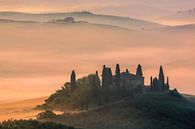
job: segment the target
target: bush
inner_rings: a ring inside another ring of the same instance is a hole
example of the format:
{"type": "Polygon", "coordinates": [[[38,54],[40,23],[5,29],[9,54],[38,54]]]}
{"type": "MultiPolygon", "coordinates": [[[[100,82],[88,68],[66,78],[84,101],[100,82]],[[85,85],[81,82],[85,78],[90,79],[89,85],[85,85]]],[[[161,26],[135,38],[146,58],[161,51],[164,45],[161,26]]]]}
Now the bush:
{"type": "Polygon", "coordinates": [[[183,96],[176,90],[178,89],[173,89],[175,90],[170,90],[169,93],[170,96],[181,98],[183,96]]]}
{"type": "Polygon", "coordinates": [[[50,122],[42,123],[35,120],[7,120],[9,121],[5,121],[1,123],[0,124],[0,129],[75,129],[74,127],[70,127],[63,125],[50,122]]]}
{"type": "Polygon", "coordinates": [[[51,111],[48,111],[47,109],[47,111],[40,113],[37,115],[37,119],[51,119],[56,117],[57,115],[51,111]]]}

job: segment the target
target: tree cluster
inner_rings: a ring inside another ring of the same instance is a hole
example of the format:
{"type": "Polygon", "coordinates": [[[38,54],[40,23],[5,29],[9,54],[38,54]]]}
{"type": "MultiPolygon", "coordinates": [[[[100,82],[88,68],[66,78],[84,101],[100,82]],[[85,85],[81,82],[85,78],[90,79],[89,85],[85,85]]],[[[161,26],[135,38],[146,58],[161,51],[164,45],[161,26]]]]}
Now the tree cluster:
{"type": "MultiPolygon", "coordinates": [[[[81,107],[79,108],[88,110],[89,105],[95,106],[93,105],[100,105],[115,101],[131,94],[131,91],[127,91],[126,81],[121,79],[121,74],[120,65],[118,64],[117,63],[115,71],[115,75],[113,75],[112,70],[111,68],[104,65],[102,71],[101,80],[97,70],[95,74],[93,74],[89,75],[80,79],[79,78],[76,82],[76,75],[74,70],[72,71],[71,76],[70,83],[67,84],[69,85],[65,85],[66,89],[70,91],[71,96],[74,107],[81,107]]],[[[137,72],[137,76],[141,76],[143,75],[141,65],[138,65],[137,72]]],[[[126,72],[130,73],[129,72],[128,69],[126,72]]]]}
{"type": "Polygon", "coordinates": [[[163,68],[164,67],[160,66],[159,75],[158,79],[156,76],[154,79],[151,77],[150,87],[151,91],[165,91],[169,90],[170,86],[169,85],[169,79],[167,76],[167,83],[165,83],[165,80],[163,68]]]}
{"type": "MultiPolygon", "coordinates": [[[[66,82],[63,87],[59,90],[58,90],[53,94],[44,102],[47,102],[43,105],[44,109],[58,109],[62,110],[62,107],[65,111],[68,108],[78,108],[82,110],[98,106],[107,104],[122,99],[126,97],[132,96],[140,94],[143,94],[143,88],[147,88],[144,85],[144,79],[141,65],[140,64],[137,66],[136,73],[135,75],[130,73],[128,69],[126,69],[126,72],[121,72],[120,66],[118,63],[115,68],[115,70],[114,75],[111,68],[104,65],[100,76],[97,71],[93,74],[77,79],[75,71],[73,70],[70,77],[70,82],[66,82]]],[[[149,91],[155,91],[153,92],[159,91],[161,92],[169,90],[169,79],[167,76],[167,83],[165,83],[164,71],[161,65],[159,72],[159,77],[153,79],[151,76],[151,83],[149,88],[149,91]]]]}
{"type": "Polygon", "coordinates": [[[68,126],[55,123],[49,122],[44,122],[46,123],[39,122],[35,120],[7,120],[9,121],[4,121],[0,123],[0,129],[77,129],[73,127],[68,127],[68,126]]]}

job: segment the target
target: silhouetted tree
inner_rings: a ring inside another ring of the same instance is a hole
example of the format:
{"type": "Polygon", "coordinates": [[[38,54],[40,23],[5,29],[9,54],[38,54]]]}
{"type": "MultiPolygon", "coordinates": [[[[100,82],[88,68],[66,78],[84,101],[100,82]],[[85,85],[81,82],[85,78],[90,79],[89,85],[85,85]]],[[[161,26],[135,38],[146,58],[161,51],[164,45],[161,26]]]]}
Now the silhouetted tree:
{"type": "Polygon", "coordinates": [[[136,75],[139,76],[143,76],[142,68],[140,64],[139,63],[136,71],[136,75]]]}
{"type": "Polygon", "coordinates": [[[92,97],[91,96],[91,88],[90,81],[94,75],[90,75],[83,77],[77,80],[77,87],[76,92],[74,92],[70,98],[70,102],[72,103],[73,107],[78,107],[79,105],[82,111],[85,107],[86,110],[88,108],[88,104],[90,101],[92,97]]]}
{"type": "Polygon", "coordinates": [[[106,69],[109,71],[107,71],[108,73],[108,78],[107,76],[108,80],[108,85],[110,86],[111,85],[113,80],[112,81],[113,77],[111,68],[106,69]]]}
{"type": "Polygon", "coordinates": [[[96,71],[95,78],[95,83],[96,87],[98,87],[99,89],[100,85],[100,77],[99,79],[98,71],[96,71]]]}
{"type": "Polygon", "coordinates": [[[158,84],[159,86],[158,80],[159,79],[155,78],[154,77],[153,82],[151,89],[153,91],[158,91],[158,84]]]}
{"type": "Polygon", "coordinates": [[[169,77],[167,77],[167,90],[171,89],[170,88],[169,81],[169,77]]]}
{"type": "Polygon", "coordinates": [[[100,88],[100,81],[98,73],[98,71],[95,72],[97,73],[88,76],[89,82],[90,88],[91,86],[91,91],[92,97],[96,98],[96,99],[98,103],[100,88]]]}
{"type": "Polygon", "coordinates": [[[103,90],[106,86],[106,65],[103,66],[102,75],[102,84],[103,90]]]}
{"type": "Polygon", "coordinates": [[[104,64],[102,72],[102,85],[103,91],[104,99],[107,103],[109,100],[109,68],[107,68],[104,64]]]}
{"type": "Polygon", "coordinates": [[[150,86],[154,85],[153,84],[153,77],[151,75],[150,80],[150,86]]]}
{"type": "Polygon", "coordinates": [[[165,82],[163,69],[161,65],[160,67],[159,74],[159,80],[160,84],[162,87],[163,89],[164,87],[164,82],[165,82]]]}
{"type": "Polygon", "coordinates": [[[76,88],[76,75],[74,69],[71,74],[71,80],[70,78],[71,88],[72,90],[76,88]]]}
{"type": "Polygon", "coordinates": [[[100,84],[100,80],[99,75],[97,70],[95,76],[96,76],[95,79],[96,83],[95,84],[97,88],[97,92],[96,90],[97,96],[96,95],[98,103],[100,106],[102,103],[102,97],[100,84]]]}
{"type": "Polygon", "coordinates": [[[120,71],[120,67],[118,63],[116,66],[115,76],[115,80],[117,91],[117,96],[121,95],[120,94],[120,86],[121,80],[120,71]]]}
{"type": "Polygon", "coordinates": [[[55,123],[47,121],[48,122],[42,122],[35,120],[15,120],[9,119],[11,120],[4,121],[0,123],[0,129],[76,129],[73,127],[69,127],[65,125],[55,123]]]}

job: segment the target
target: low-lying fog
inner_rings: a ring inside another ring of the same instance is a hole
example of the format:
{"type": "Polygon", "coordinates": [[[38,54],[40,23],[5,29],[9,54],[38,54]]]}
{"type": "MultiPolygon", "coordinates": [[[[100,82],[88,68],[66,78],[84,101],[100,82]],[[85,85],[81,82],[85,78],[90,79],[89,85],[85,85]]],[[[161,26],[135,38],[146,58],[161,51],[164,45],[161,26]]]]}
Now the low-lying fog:
{"type": "Polygon", "coordinates": [[[121,29],[116,27],[110,26],[83,24],[60,25],[35,23],[0,23],[0,96],[1,100],[7,100],[29,98],[43,96],[47,96],[59,88],[67,81],[69,81],[69,74],[74,69],[79,77],[95,72],[97,69],[101,75],[101,71],[102,65],[105,64],[112,67],[114,72],[115,63],[120,63],[122,71],[128,68],[133,74],[138,63],[142,64],[144,74],[146,81],[148,85],[150,76],[157,76],[160,64],[164,66],[165,75],[170,77],[171,88],[177,88],[179,91],[190,94],[195,94],[195,52],[194,54],[195,46],[195,39],[194,35],[195,29],[177,29],[167,28],[149,32],[150,31],[138,31],[121,29]]]}

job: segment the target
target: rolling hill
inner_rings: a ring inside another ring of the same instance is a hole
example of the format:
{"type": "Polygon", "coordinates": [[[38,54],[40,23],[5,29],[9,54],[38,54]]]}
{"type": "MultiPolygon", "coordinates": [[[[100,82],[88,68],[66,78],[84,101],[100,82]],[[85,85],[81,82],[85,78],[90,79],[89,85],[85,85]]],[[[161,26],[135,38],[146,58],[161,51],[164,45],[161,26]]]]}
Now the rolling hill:
{"type": "Polygon", "coordinates": [[[62,19],[68,17],[73,17],[78,21],[86,21],[90,23],[99,24],[110,25],[117,26],[129,29],[135,29],[140,30],[144,28],[145,29],[149,29],[163,27],[160,24],[152,22],[139,19],[132,18],[126,17],[115,16],[109,15],[104,15],[94,14],[90,12],[83,11],[83,12],[62,13],[58,13],[32,14],[28,13],[10,12],[0,12],[0,19],[7,19],[19,21],[28,21],[45,22],[50,21],[54,19],[62,19]]]}
{"type": "Polygon", "coordinates": [[[162,21],[163,23],[163,20],[166,24],[166,22],[168,23],[172,23],[178,25],[191,24],[195,24],[195,8],[193,9],[191,9],[182,11],[178,11],[177,13],[163,17],[160,18],[156,20],[158,21],[162,21]]]}
{"type": "Polygon", "coordinates": [[[42,119],[43,121],[48,120],[54,122],[65,124],[68,124],[75,127],[89,129],[194,129],[195,125],[195,103],[193,103],[184,98],[177,97],[166,93],[152,93],[150,94],[146,94],[142,96],[138,96],[134,98],[129,98],[119,103],[115,103],[110,105],[107,105],[98,109],[93,110],[74,114],[70,114],[66,113],[63,115],[58,115],[57,117],[53,118],[46,119],[42,119]]]}
{"type": "Polygon", "coordinates": [[[165,27],[165,29],[174,31],[178,31],[179,32],[180,31],[191,32],[195,31],[195,24],[189,24],[185,25],[175,26],[169,27],[165,27]]]}
{"type": "Polygon", "coordinates": [[[187,0],[187,2],[183,0],[130,0],[113,0],[115,1],[92,0],[88,1],[82,0],[73,1],[69,0],[55,0],[57,1],[49,0],[45,1],[45,0],[34,1],[34,0],[23,1],[11,0],[13,1],[8,1],[2,2],[0,6],[1,10],[7,10],[29,12],[60,12],[65,11],[63,10],[70,11],[89,10],[97,13],[108,14],[112,14],[124,16],[129,16],[148,19],[152,20],[156,18],[169,15],[179,10],[188,9],[188,8],[192,8],[195,3],[195,1],[193,0],[187,0]]]}
{"type": "MultiPolygon", "coordinates": [[[[183,25],[179,25],[173,26],[168,26],[156,29],[151,30],[157,32],[160,30],[161,32],[165,31],[163,32],[171,32],[181,33],[181,32],[185,35],[190,33],[190,34],[194,33],[195,29],[195,24],[187,24],[183,25]]],[[[173,34],[175,33],[171,33],[173,34]]]]}

